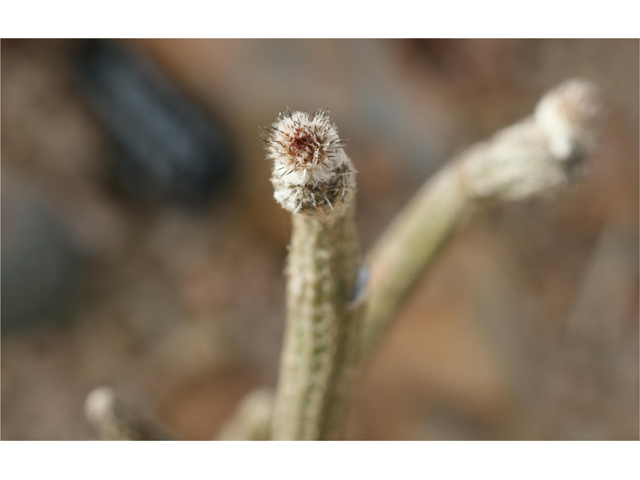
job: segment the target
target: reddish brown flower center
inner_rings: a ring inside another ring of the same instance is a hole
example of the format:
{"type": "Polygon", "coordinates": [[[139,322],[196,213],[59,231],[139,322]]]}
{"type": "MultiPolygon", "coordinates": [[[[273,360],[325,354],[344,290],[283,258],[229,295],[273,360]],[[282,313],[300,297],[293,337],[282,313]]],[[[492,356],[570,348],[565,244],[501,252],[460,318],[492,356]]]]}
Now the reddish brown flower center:
{"type": "Polygon", "coordinates": [[[314,162],[314,157],[320,146],[317,136],[303,129],[298,129],[292,136],[292,137],[288,143],[288,151],[289,155],[302,165],[306,166],[314,162]]]}

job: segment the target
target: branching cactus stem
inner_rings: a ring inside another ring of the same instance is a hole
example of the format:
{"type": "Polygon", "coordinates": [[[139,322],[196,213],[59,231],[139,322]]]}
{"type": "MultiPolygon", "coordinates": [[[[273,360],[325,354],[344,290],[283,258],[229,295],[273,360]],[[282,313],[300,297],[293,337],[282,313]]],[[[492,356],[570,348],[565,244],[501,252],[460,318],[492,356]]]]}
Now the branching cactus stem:
{"type": "MultiPolygon", "coordinates": [[[[359,370],[393,320],[403,301],[472,210],[488,199],[496,203],[538,197],[553,197],[564,188],[598,151],[605,108],[597,88],[585,80],[571,80],[544,95],[532,115],[463,152],[426,183],[399,214],[366,258],[371,271],[362,268],[354,220],[356,173],[327,111],[284,113],[266,131],[267,158],[272,161],[272,178],[275,200],[292,215],[292,238],[287,265],[287,316],[278,387],[274,400],[269,392],[257,391],[250,394],[227,424],[219,438],[228,439],[320,440],[343,438],[350,394],[359,370]]],[[[157,439],[169,437],[155,426],[143,420],[116,397],[112,390],[102,386],[87,397],[86,415],[103,439],[157,439]]]]}

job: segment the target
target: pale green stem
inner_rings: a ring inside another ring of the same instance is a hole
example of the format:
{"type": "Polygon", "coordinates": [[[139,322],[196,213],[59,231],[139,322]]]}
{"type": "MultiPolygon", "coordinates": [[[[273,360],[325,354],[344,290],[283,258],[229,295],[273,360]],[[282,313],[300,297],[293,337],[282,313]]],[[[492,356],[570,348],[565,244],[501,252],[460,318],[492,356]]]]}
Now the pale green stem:
{"type": "Polygon", "coordinates": [[[297,213],[292,216],[292,239],[287,268],[287,316],[284,343],[272,430],[272,438],[278,440],[300,440],[339,439],[343,435],[345,410],[352,382],[353,368],[357,353],[358,338],[359,308],[352,305],[360,259],[354,220],[354,206],[350,204],[333,212],[305,214],[297,213]]]}
{"type": "Polygon", "coordinates": [[[388,228],[368,256],[371,272],[370,282],[368,288],[368,305],[362,328],[361,348],[363,359],[367,356],[387,328],[399,307],[417,281],[465,217],[465,212],[471,208],[471,202],[465,194],[454,164],[445,168],[423,185],[419,191],[388,228]]]}
{"type": "Polygon", "coordinates": [[[394,220],[368,256],[368,263],[371,267],[371,279],[367,293],[368,304],[361,332],[361,346],[363,359],[369,354],[392,321],[398,309],[417,281],[432,264],[437,255],[479,201],[490,200],[501,202],[538,197],[552,198],[572,180],[597,149],[602,116],[605,109],[596,87],[581,79],[564,83],[544,96],[537,106],[535,114],[499,132],[488,140],[473,146],[445,167],[424,185],[394,220]]]}

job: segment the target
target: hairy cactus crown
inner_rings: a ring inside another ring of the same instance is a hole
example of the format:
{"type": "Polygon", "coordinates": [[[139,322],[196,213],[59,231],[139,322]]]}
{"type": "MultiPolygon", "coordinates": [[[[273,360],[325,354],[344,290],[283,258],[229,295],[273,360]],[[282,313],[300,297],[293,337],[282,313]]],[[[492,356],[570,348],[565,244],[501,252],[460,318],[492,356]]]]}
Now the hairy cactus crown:
{"type": "Polygon", "coordinates": [[[293,213],[309,213],[328,212],[338,209],[347,201],[351,201],[355,187],[355,170],[350,159],[345,153],[343,144],[327,110],[319,110],[311,114],[297,111],[281,113],[272,125],[265,128],[266,134],[263,138],[267,151],[267,159],[272,161],[272,181],[275,199],[287,210],[293,213]]]}

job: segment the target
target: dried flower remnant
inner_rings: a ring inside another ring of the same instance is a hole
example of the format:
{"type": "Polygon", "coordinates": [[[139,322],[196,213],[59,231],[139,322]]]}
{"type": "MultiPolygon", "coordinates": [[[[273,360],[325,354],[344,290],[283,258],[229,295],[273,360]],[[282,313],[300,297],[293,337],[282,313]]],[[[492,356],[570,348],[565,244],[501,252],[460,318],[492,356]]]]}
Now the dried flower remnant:
{"type": "Polygon", "coordinates": [[[267,134],[263,139],[267,149],[267,158],[273,162],[271,181],[274,187],[274,197],[282,207],[292,213],[320,213],[338,209],[350,203],[355,190],[355,170],[351,161],[344,151],[344,143],[339,139],[338,131],[327,110],[318,110],[312,114],[288,111],[279,115],[277,120],[270,126],[265,128],[267,134]]]}

